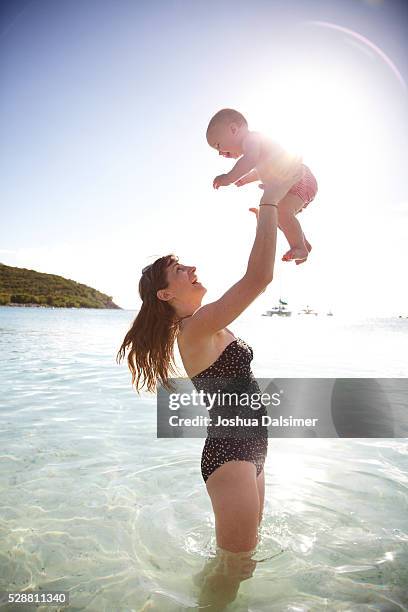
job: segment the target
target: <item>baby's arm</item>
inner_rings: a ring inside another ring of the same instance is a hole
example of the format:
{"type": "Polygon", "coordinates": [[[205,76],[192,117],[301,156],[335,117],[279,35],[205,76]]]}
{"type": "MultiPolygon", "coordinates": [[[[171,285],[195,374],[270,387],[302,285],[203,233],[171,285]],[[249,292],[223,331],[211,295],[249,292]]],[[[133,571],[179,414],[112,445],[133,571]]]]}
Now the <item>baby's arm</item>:
{"type": "Polygon", "coordinates": [[[243,154],[232,169],[226,175],[230,183],[234,183],[254,169],[258,162],[261,150],[261,142],[260,135],[252,132],[248,134],[243,143],[243,154]]]}
{"type": "Polygon", "coordinates": [[[255,181],[259,181],[259,176],[257,171],[256,168],[255,168],[247,174],[237,181],[235,183],[236,186],[240,187],[247,184],[255,181]]]}

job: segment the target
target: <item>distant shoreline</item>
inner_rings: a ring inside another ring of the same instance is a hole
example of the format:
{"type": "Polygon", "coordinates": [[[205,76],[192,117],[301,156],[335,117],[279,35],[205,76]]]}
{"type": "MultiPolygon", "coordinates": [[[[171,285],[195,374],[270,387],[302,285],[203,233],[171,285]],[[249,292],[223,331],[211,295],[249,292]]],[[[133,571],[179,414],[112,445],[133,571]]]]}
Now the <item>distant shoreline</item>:
{"type": "Polygon", "coordinates": [[[42,307],[88,309],[123,309],[114,303],[112,297],[89,286],[58,275],[45,273],[29,269],[10,266],[0,263],[0,305],[34,308],[42,307]]]}
{"type": "Polygon", "coordinates": [[[81,306],[77,307],[73,306],[54,306],[46,304],[28,303],[9,303],[1,305],[6,307],[41,308],[56,309],[60,309],[67,308],[65,309],[86,310],[93,310],[91,309],[100,310],[124,310],[120,307],[111,308],[107,307],[103,307],[99,308],[95,307],[89,307],[81,306]]]}

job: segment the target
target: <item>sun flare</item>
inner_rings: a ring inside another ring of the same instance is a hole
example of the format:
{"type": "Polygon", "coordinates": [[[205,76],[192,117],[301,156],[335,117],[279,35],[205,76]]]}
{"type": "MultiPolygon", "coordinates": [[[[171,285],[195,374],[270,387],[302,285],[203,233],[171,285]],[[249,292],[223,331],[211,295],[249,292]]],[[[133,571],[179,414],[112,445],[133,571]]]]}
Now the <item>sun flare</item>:
{"type": "Polygon", "coordinates": [[[371,110],[368,95],[361,91],[361,86],[350,75],[345,81],[318,68],[305,68],[300,71],[286,75],[280,80],[275,79],[273,85],[257,92],[256,100],[249,101],[249,114],[257,128],[275,139],[291,153],[301,155],[307,161],[317,163],[321,171],[329,166],[359,157],[359,163],[365,164],[374,162],[375,151],[372,146],[372,135],[379,120],[371,110]],[[300,94],[307,91],[305,96],[300,94]]]}

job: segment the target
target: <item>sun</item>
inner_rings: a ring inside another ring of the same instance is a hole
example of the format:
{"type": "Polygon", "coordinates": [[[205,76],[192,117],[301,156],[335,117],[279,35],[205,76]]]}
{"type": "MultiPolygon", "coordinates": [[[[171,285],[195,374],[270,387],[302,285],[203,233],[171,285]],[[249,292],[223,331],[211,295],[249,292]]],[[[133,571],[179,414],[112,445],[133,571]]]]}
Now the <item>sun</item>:
{"type": "Polygon", "coordinates": [[[244,99],[245,112],[250,118],[251,127],[265,133],[278,142],[292,154],[302,156],[306,164],[313,165],[328,181],[338,179],[339,168],[347,172],[349,190],[359,189],[368,176],[384,168],[393,153],[390,120],[395,114],[395,100],[406,94],[406,85],[393,61],[375,44],[357,33],[337,25],[311,22],[312,26],[319,31],[324,30],[325,37],[320,46],[313,54],[307,53],[307,45],[300,47],[298,53],[290,55],[281,50],[278,55],[286,58],[279,66],[270,70],[267,78],[258,79],[244,99]]]}
{"type": "Polygon", "coordinates": [[[331,74],[323,68],[304,66],[296,71],[292,70],[280,79],[275,76],[273,86],[266,86],[257,92],[256,98],[248,102],[248,114],[252,117],[258,129],[275,139],[291,153],[300,155],[305,159],[318,164],[321,169],[352,159],[358,155],[360,162],[369,163],[374,151],[371,144],[373,132],[378,120],[370,113],[370,100],[352,74],[339,80],[339,74],[331,74]]]}

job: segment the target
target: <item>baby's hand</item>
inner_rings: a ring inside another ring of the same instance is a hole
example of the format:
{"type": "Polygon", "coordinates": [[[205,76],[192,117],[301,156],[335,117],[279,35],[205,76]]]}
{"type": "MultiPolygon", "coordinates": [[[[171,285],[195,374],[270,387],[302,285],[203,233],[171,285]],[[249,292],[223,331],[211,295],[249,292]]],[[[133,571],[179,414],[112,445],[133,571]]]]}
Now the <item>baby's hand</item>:
{"type": "Polygon", "coordinates": [[[216,177],[213,182],[213,189],[217,189],[222,186],[227,186],[231,184],[228,178],[228,174],[223,174],[216,177]]]}

